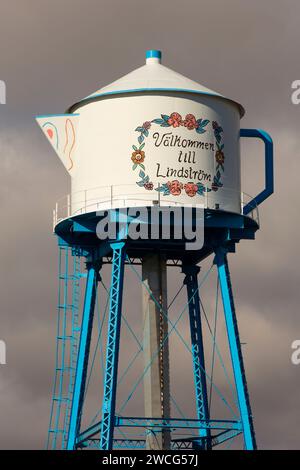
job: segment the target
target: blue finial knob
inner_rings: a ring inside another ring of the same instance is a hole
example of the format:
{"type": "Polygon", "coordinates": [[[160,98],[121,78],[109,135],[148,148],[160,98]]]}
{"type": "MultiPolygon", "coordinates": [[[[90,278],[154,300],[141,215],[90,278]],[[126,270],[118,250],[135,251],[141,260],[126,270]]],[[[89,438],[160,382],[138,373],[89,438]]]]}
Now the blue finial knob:
{"type": "Polygon", "coordinates": [[[158,59],[160,62],[162,54],[160,50],[149,50],[147,51],[146,52],[146,59],[158,59]]]}

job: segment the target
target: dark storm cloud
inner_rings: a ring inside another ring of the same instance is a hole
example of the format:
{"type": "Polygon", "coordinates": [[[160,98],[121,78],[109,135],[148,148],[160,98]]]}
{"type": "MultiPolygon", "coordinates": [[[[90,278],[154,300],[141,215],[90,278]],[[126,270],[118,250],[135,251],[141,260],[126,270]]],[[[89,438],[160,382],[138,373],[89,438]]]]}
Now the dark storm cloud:
{"type": "MultiPolygon", "coordinates": [[[[300,6],[298,1],[191,1],[152,1],[146,13],[141,1],[57,0],[49,1],[23,0],[3,0],[1,4],[0,33],[0,78],[7,84],[7,105],[0,105],[0,206],[1,210],[0,291],[0,337],[7,342],[7,366],[1,366],[0,407],[0,448],[31,448],[44,446],[48,420],[54,359],[54,344],[56,313],[56,242],[51,233],[51,210],[56,200],[69,191],[69,181],[62,166],[34,122],[35,114],[63,112],[70,104],[143,64],[145,49],[158,48],[163,50],[163,63],[183,74],[242,103],[247,111],[241,126],[264,128],[274,136],[276,155],[276,194],[261,207],[261,228],[256,241],[242,243],[230,258],[242,339],[247,343],[244,350],[257,433],[260,447],[279,448],[299,448],[298,407],[299,369],[290,362],[290,343],[300,336],[299,303],[299,250],[298,246],[299,180],[299,137],[300,107],[290,104],[291,82],[300,78],[298,55],[300,6]],[[34,416],[34,426],[28,426],[34,416]]],[[[252,195],[262,189],[262,146],[246,144],[243,148],[243,189],[252,195]]],[[[176,366],[186,386],[191,384],[182,355],[176,353],[176,366]]],[[[133,298],[137,287],[128,284],[129,298],[133,298]]],[[[178,397],[184,398],[186,388],[178,389],[178,397]]],[[[97,390],[93,390],[93,404],[98,402],[97,390]]],[[[127,299],[126,311],[131,312],[131,301],[127,299]]],[[[171,288],[175,283],[175,275],[171,274],[171,288]]]]}

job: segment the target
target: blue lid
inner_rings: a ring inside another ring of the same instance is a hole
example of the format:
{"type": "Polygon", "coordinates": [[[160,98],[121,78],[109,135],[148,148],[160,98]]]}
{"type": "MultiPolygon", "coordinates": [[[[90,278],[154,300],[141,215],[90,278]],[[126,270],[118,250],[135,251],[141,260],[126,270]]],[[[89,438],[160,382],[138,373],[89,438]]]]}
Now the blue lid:
{"type": "Polygon", "coordinates": [[[162,54],[160,50],[147,50],[146,53],[146,59],[151,58],[156,58],[161,59],[162,54]]]}

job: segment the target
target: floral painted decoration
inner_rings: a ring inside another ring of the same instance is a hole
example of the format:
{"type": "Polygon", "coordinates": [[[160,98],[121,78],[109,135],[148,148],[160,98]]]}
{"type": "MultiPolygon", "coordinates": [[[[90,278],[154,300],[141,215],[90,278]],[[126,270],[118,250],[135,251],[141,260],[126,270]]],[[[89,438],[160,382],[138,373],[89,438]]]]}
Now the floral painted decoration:
{"type": "Polygon", "coordinates": [[[209,123],[211,121],[207,120],[198,119],[197,121],[193,114],[187,114],[184,120],[181,115],[177,112],[173,112],[170,116],[161,114],[161,118],[152,120],[153,123],[158,124],[162,127],[170,127],[177,128],[181,126],[185,127],[189,130],[195,129],[197,133],[202,134],[206,132],[205,128],[209,123]]]}
{"type": "Polygon", "coordinates": [[[145,158],[145,152],[139,148],[132,153],[132,157],[131,158],[134,164],[138,165],[139,164],[143,163],[145,158]]]}
{"type": "Polygon", "coordinates": [[[204,196],[204,192],[216,191],[223,186],[221,179],[224,168],[225,157],[224,152],[224,145],[222,142],[222,136],[223,130],[216,120],[212,122],[212,127],[216,143],[215,162],[216,160],[216,172],[211,183],[211,187],[207,187],[200,183],[189,182],[185,184],[177,180],[170,181],[159,185],[155,188],[148,175],[146,175],[144,162],[146,157],[143,149],[145,145],[145,140],[149,135],[149,130],[154,123],[162,127],[170,127],[177,128],[181,126],[185,127],[190,131],[195,130],[198,134],[202,134],[206,132],[206,128],[210,121],[206,119],[196,119],[193,114],[187,114],[184,119],[178,112],[173,112],[169,115],[161,114],[160,118],[153,119],[152,121],[146,121],[134,130],[139,133],[137,141],[140,146],[132,145],[133,151],[131,155],[131,159],[133,163],[132,170],[140,169],[139,174],[140,179],[137,183],[138,186],[143,187],[147,190],[155,190],[160,192],[164,196],[169,195],[178,196],[184,191],[190,197],[197,195],[204,196]]]}

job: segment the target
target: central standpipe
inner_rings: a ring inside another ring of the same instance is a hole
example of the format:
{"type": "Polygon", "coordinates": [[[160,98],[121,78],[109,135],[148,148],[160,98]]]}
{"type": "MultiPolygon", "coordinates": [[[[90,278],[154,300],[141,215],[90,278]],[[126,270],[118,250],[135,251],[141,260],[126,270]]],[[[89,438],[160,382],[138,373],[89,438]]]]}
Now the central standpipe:
{"type": "MultiPolygon", "coordinates": [[[[168,327],[167,310],[167,283],[166,260],[158,254],[152,254],[143,258],[142,265],[143,293],[143,338],[144,360],[145,375],[144,376],[144,405],[146,418],[170,418],[170,387],[169,364],[168,327]]],[[[146,448],[155,450],[170,449],[171,445],[171,436],[169,430],[151,429],[147,431],[146,442],[146,448]]]]}

